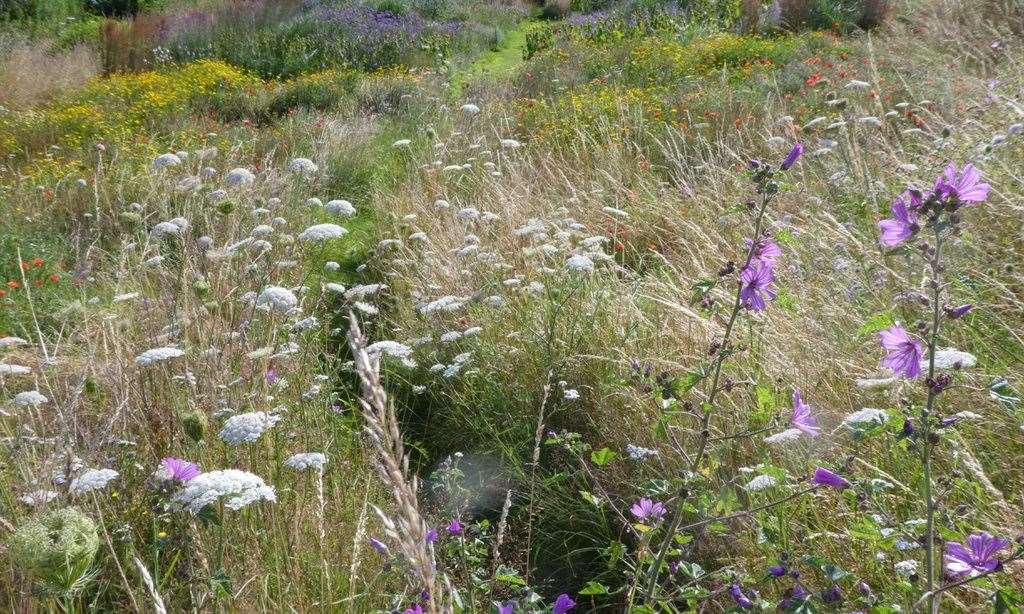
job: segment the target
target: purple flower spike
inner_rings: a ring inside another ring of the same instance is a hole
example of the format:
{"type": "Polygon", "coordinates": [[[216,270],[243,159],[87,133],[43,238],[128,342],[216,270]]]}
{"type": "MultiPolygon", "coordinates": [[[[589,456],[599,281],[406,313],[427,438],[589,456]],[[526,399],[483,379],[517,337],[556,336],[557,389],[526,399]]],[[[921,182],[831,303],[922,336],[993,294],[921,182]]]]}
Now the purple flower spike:
{"type": "Polygon", "coordinates": [[[560,594],[556,599],[552,610],[552,614],[563,614],[576,607],[576,603],[568,594],[560,594]]]}
{"type": "Polygon", "coordinates": [[[766,299],[774,300],[777,295],[774,286],[774,274],[770,261],[757,261],[744,268],[740,275],[742,286],[740,293],[741,302],[746,309],[756,312],[760,312],[766,308],[766,299]]]}
{"type": "Polygon", "coordinates": [[[792,167],[792,165],[802,156],[804,149],[801,143],[796,143],[780,166],[781,170],[785,171],[792,167]]]}
{"type": "Polygon", "coordinates": [[[954,542],[947,542],[944,557],[945,567],[948,574],[955,578],[966,576],[972,576],[996,570],[1002,563],[994,556],[1009,544],[1009,541],[995,537],[985,532],[980,532],[967,537],[966,545],[954,542]]]}
{"type": "Polygon", "coordinates": [[[950,163],[946,168],[942,176],[937,179],[935,185],[935,192],[942,197],[954,196],[962,203],[968,205],[982,202],[987,199],[990,188],[989,184],[980,182],[981,174],[973,165],[968,164],[959,171],[954,163],[950,163]]]}
{"type": "Polygon", "coordinates": [[[791,421],[792,426],[810,437],[817,437],[820,433],[820,428],[816,419],[811,413],[811,407],[807,404],[803,402],[801,390],[796,388],[793,393],[793,413],[791,421]]]}
{"type": "Polygon", "coordinates": [[[844,478],[824,468],[817,467],[814,472],[812,482],[817,485],[822,486],[826,486],[840,490],[850,487],[851,483],[844,478]]]}
{"type": "Polygon", "coordinates": [[[630,508],[631,513],[639,520],[644,521],[650,519],[656,522],[661,520],[667,511],[664,505],[660,502],[645,498],[642,498],[630,508]]]}
{"type": "Polygon", "coordinates": [[[431,528],[426,532],[425,536],[425,540],[428,544],[432,544],[436,542],[438,537],[438,530],[435,528],[431,528]]]}
{"type": "Polygon", "coordinates": [[[879,332],[881,345],[887,352],[881,364],[895,373],[909,379],[913,379],[921,375],[921,361],[923,354],[923,347],[920,342],[910,337],[906,330],[897,325],[879,332]]]}
{"type": "Polygon", "coordinates": [[[901,194],[892,204],[891,209],[894,219],[885,219],[878,223],[881,234],[879,241],[885,247],[896,247],[909,238],[919,229],[917,222],[917,213],[913,210],[920,199],[911,194],[910,208],[901,194]]]}
{"type": "Polygon", "coordinates": [[[186,460],[170,457],[162,459],[162,465],[170,474],[171,479],[182,482],[186,482],[201,474],[199,466],[186,460]]]}

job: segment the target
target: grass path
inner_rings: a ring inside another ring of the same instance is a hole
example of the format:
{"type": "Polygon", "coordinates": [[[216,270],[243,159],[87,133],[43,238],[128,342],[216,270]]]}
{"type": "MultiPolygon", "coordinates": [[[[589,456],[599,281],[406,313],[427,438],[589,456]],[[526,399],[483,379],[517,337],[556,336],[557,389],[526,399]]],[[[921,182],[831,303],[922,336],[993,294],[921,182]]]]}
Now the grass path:
{"type": "Polygon", "coordinates": [[[453,73],[450,80],[452,94],[456,98],[460,97],[466,84],[477,79],[495,79],[508,75],[524,63],[524,54],[526,47],[526,32],[536,24],[537,20],[527,20],[520,23],[513,29],[506,32],[503,46],[499,49],[489,51],[483,54],[467,66],[453,73]]]}

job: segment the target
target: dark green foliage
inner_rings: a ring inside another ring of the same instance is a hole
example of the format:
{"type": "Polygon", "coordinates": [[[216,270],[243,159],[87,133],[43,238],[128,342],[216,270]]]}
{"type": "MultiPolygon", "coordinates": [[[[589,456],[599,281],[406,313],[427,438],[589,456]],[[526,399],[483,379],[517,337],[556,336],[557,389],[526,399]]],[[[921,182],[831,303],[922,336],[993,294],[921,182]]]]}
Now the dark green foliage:
{"type": "Polygon", "coordinates": [[[133,16],[142,8],[139,0],[85,0],[84,5],[85,10],[92,13],[109,17],[117,17],[119,18],[133,16]]]}

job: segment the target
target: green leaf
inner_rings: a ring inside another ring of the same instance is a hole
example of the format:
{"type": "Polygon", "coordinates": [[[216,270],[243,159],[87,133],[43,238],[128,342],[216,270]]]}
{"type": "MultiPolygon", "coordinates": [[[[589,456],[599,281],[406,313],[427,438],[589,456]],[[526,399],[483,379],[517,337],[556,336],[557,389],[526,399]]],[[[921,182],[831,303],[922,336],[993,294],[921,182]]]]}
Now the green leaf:
{"type": "Polygon", "coordinates": [[[599,582],[591,580],[583,588],[578,591],[578,595],[603,595],[608,594],[609,588],[599,582]]]}
{"type": "Polygon", "coordinates": [[[775,301],[778,306],[785,311],[793,314],[796,310],[797,302],[794,296],[784,287],[778,287],[775,301]]]}
{"type": "Polygon", "coordinates": [[[862,336],[872,334],[893,326],[895,323],[895,318],[892,311],[885,311],[871,315],[858,330],[858,335],[862,336]]]}
{"type": "Polygon", "coordinates": [[[1024,610],[1024,597],[1019,593],[1010,587],[1005,587],[998,590],[993,597],[993,612],[996,614],[1021,614],[1024,610]]]}
{"type": "Polygon", "coordinates": [[[505,584],[513,586],[526,586],[526,582],[521,578],[517,571],[509,567],[503,565],[499,566],[495,574],[495,579],[505,584]]]}
{"type": "Polygon", "coordinates": [[[596,465],[602,467],[607,465],[620,455],[619,454],[606,447],[592,452],[590,457],[592,462],[596,465]]]}
{"type": "Polygon", "coordinates": [[[604,503],[603,499],[587,491],[579,491],[580,496],[586,501],[595,507],[600,508],[604,503]]]}
{"type": "Polygon", "coordinates": [[[702,380],[704,376],[702,373],[689,371],[678,377],[672,379],[668,384],[668,386],[676,397],[680,398],[687,394],[694,386],[702,380]]]}
{"type": "Polygon", "coordinates": [[[220,599],[231,598],[231,580],[230,578],[223,569],[219,569],[210,579],[210,586],[213,593],[220,599]]]}
{"type": "Polygon", "coordinates": [[[989,392],[991,397],[1002,404],[1006,409],[1012,409],[1021,402],[1020,394],[1011,387],[1005,378],[999,377],[994,380],[989,386],[989,392]]]}

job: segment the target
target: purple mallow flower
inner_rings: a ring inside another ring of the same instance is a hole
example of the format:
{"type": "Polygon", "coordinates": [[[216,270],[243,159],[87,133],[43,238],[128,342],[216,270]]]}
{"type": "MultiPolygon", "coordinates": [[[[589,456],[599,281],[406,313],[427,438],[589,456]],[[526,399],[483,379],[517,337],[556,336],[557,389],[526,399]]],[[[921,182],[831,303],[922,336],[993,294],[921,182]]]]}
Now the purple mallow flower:
{"type": "Polygon", "coordinates": [[[515,602],[509,601],[503,604],[500,604],[497,606],[498,614],[513,614],[515,609],[515,602]]]}
{"type": "Polygon", "coordinates": [[[787,573],[787,568],[783,565],[780,564],[776,565],[770,566],[767,570],[770,575],[775,578],[779,578],[785,576],[787,573]]]}
{"type": "Polygon", "coordinates": [[[793,164],[799,159],[803,152],[803,147],[801,143],[796,143],[780,166],[781,170],[785,171],[792,167],[793,164]]]}
{"type": "Polygon", "coordinates": [[[902,195],[896,198],[891,207],[893,218],[880,221],[878,225],[881,231],[880,242],[883,246],[894,247],[899,245],[914,234],[919,228],[917,221],[917,214],[914,210],[920,203],[920,196],[910,192],[910,208],[902,195]]]}
{"type": "Polygon", "coordinates": [[[642,521],[650,519],[656,521],[660,521],[664,516],[667,511],[664,505],[660,502],[645,498],[642,498],[633,505],[630,509],[631,512],[637,519],[642,521]]]}
{"type": "Polygon", "coordinates": [[[966,545],[954,542],[947,542],[944,558],[946,572],[952,577],[971,576],[996,570],[1002,563],[995,555],[1009,544],[1009,541],[995,537],[985,532],[979,532],[969,536],[966,541],[966,545]]]}
{"type": "Polygon", "coordinates": [[[951,319],[959,319],[965,315],[973,309],[973,304],[966,304],[955,307],[944,307],[945,314],[951,319]]]}
{"type": "Polygon", "coordinates": [[[935,187],[936,194],[943,198],[954,196],[963,204],[971,204],[983,202],[987,199],[990,187],[988,183],[981,183],[981,173],[973,165],[968,164],[959,171],[954,163],[950,163],[944,171],[943,175],[936,180],[935,187]]]}
{"type": "Polygon", "coordinates": [[[811,407],[807,404],[803,402],[801,390],[796,388],[793,393],[793,414],[791,420],[792,426],[810,437],[817,437],[820,433],[820,428],[816,419],[811,413],[811,407]]]}
{"type": "Polygon", "coordinates": [[[740,608],[749,609],[753,607],[753,603],[744,593],[740,585],[733,583],[730,588],[730,593],[736,603],[740,608]]]}
{"type": "Polygon", "coordinates": [[[563,593],[558,596],[553,606],[552,614],[563,614],[576,607],[576,602],[568,595],[563,593]]]}
{"type": "Polygon", "coordinates": [[[377,539],[371,537],[369,540],[370,544],[379,552],[383,554],[388,552],[388,546],[383,542],[377,539]]]}
{"type": "Polygon", "coordinates": [[[424,612],[421,605],[415,602],[411,607],[404,610],[403,614],[423,614],[424,612]]]}
{"type": "Polygon", "coordinates": [[[447,532],[452,535],[461,535],[464,529],[458,519],[453,519],[447,528],[447,532]]]}
{"type": "Polygon", "coordinates": [[[887,353],[881,364],[898,375],[902,375],[908,379],[912,379],[921,375],[921,361],[923,354],[923,347],[921,343],[910,336],[905,329],[897,325],[879,332],[880,343],[887,353]]]}
{"type": "Polygon", "coordinates": [[[844,478],[824,468],[819,467],[815,469],[812,480],[813,483],[820,486],[827,486],[841,490],[850,487],[851,483],[844,478]]]}
{"type": "Polygon", "coordinates": [[[182,482],[186,482],[198,476],[201,472],[198,465],[183,459],[169,457],[162,459],[162,465],[169,473],[171,479],[182,482]]]}
{"type": "Polygon", "coordinates": [[[769,239],[762,239],[754,246],[754,242],[749,238],[744,240],[749,248],[754,247],[752,258],[752,261],[773,266],[775,262],[783,253],[778,245],[769,239]]]}
{"type": "Polygon", "coordinates": [[[749,310],[756,312],[764,310],[766,306],[766,299],[773,300],[777,297],[774,285],[774,275],[770,261],[755,261],[742,270],[740,277],[741,283],[740,298],[743,306],[749,310]]]}

